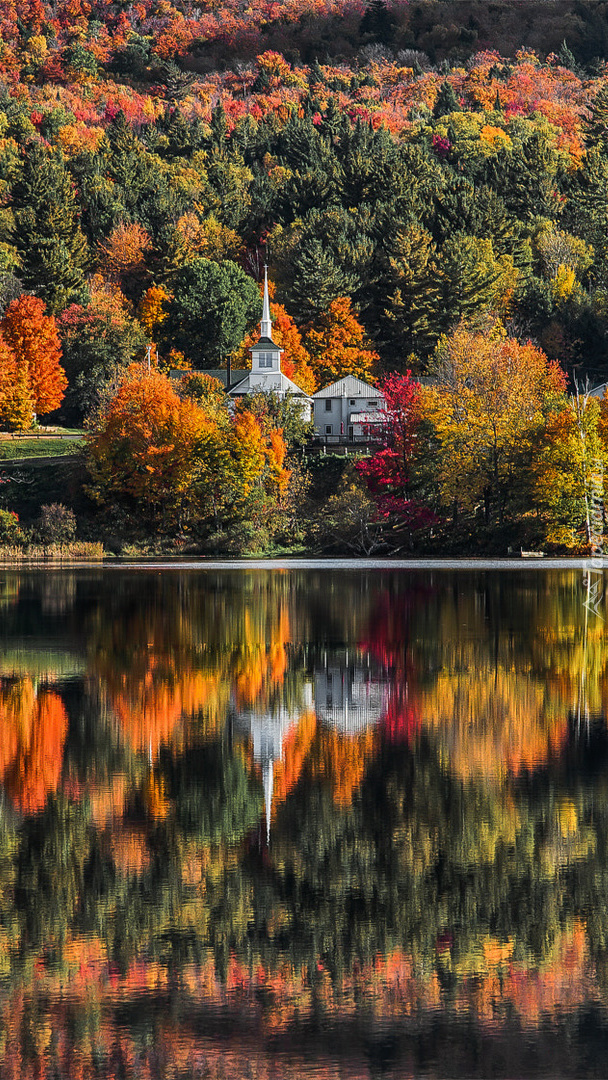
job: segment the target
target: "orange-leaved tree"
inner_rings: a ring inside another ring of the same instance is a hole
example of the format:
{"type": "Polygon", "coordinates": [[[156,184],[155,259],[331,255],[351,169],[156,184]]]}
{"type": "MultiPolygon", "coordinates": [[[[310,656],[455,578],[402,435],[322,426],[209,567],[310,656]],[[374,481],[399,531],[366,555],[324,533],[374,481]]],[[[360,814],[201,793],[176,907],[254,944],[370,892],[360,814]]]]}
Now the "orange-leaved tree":
{"type": "Polygon", "coordinates": [[[112,231],[106,242],[99,245],[100,263],[103,274],[119,282],[124,293],[130,297],[138,294],[148,275],[146,263],[152,244],[150,234],[137,223],[120,222],[112,231]]]}
{"type": "Polygon", "coordinates": [[[91,496],[102,506],[119,507],[166,530],[188,527],[204,528],[207,523],[219,528],[224,520],[254,519],[262,504],[264,517],[268,517],[268,500],[280,501],[291,475],[284,463],[286,448],[280,431],[266,428],[248,409],[239,409],[232,418],[224,402],[209,401],[199,404],[191,396],[179,396],[170,378],[155,368],[148,372],[146,365],[132,365],[126,372],[114,396],[101,409],[92,422],[88,439],[91,496]]]}
{"type": "Polygon", "coordinates": [[[155,369],[148,371],[145,365],[134,364],[127,369],[115,395],[104,405],[92,422],[88,437],[89,466],[92,482],[89,489],[92,496],[101,505],[118,505],[141,516],[159,519],[168,527],[183,524],[185,514],[193,509],[201,493],[201,474],[214,467],[221,473],[221,461],[228,453],[223,449],[220,427],[216,418],[188,397],[180,398],[167,375],[155,369]]]}
{"type": "MultiPolygon", "coordinates": [[[[54,316],[46,314],[46,306],[42,300],[33,296],[23,295],[10,303],[0,324],[0,335],[12,353],[14,360],[7,356],[9,371],[14,363],[12,379],[13,417],[31,404],[34,412],[44,415],[58,408],[63,398],[67,380],[60,362],[62,353],[57,326],[54,316]]],[[[31,414],[28,422],[23,426],[31,426],[31,414]]]]}
{"type": "Polygon", "coordinates": [[[137,313],[139,321],[148,335],[153,338],[157,329],[167,318],[166,304],[170,301],[170,295],[162,286],[152,285],[146,290],[139,304],[137,313]]]}
{"type": "Polygon", "coordinates": [[[306,335],[304,341],[317,383],[322,386],[348,375],[354,375],[364,379],[371,377],[380,355],[367,345],[364,329],[353,311],[350,298],[346,297],[339,297],[331,302],[326,312],[322,312],[306,335]]]}
{"type": "Polygon", "coordinates": [[[31,427],[34,413],[34,402],[30,389],[26,368],[17,365],[16,358],[14,353],[4,338],[0,335],[0,428],[7,430],[22,430],[31,427]]]}

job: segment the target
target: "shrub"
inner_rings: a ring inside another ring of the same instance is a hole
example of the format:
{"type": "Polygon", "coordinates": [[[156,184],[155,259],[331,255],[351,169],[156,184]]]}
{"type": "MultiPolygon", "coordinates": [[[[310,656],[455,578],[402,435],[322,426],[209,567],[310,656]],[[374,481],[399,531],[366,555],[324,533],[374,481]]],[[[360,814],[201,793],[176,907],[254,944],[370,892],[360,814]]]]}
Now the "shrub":
{"type": "Polygon", "coordinates": [[[14,511],[0,510],[0,544],[5,545],[19,545],[24,542],[25,537],[20,525],[18,516],[14,511]]]}
{"type": "Polygon", "coordinates": [[[77,524],[74,512],[59,502],[48,505],[42,505],[36,531],[42,543],[64,543],[72,541],[75,537],[77,524]]]}

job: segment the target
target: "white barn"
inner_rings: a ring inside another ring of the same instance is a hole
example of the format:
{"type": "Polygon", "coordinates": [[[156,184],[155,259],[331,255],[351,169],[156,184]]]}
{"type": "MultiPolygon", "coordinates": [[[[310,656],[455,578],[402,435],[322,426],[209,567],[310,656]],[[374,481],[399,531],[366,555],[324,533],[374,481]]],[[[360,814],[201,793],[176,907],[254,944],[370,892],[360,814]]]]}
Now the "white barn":
{"type": "Polygon", "coordinates": [[[315,434],[328,443],[347,441],[364,441],[370,429],[383,422],[384,397],[378,388],[354,376],[349,375],[316,392],[313,396],[315,434]]]}

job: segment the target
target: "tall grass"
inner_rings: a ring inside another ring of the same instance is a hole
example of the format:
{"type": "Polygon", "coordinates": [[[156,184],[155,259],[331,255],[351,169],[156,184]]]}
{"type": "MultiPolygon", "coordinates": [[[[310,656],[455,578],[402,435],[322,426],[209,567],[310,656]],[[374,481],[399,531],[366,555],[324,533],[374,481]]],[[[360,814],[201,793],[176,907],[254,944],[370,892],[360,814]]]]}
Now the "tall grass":
{"type": "Polygon", "coordinates": [[[32,563],[67,562],[76,560],[87,561],[101,561],[104,557],[104,551],[103,544],[99,542],[74,541],[69,543],[33,544],[22,547],[18,546],[0,546],[0,564],[32,563]]]}

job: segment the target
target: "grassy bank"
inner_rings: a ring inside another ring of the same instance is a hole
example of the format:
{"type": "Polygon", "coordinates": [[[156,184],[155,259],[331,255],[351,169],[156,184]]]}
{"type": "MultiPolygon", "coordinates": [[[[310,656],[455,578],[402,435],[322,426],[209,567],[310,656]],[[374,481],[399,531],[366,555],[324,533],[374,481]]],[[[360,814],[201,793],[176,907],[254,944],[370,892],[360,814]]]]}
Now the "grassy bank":
{"type": "Polygon", "coordinates": [[[32,564],[41,565],[51,562],[90,561],[101,561],[104,557],[104,551],[103,544],[99,542],[76,541],[68,543],[42,545],[38,544],[28,545],[24,547],[10,546],[0,546],[0,565],[32,564]]]}

